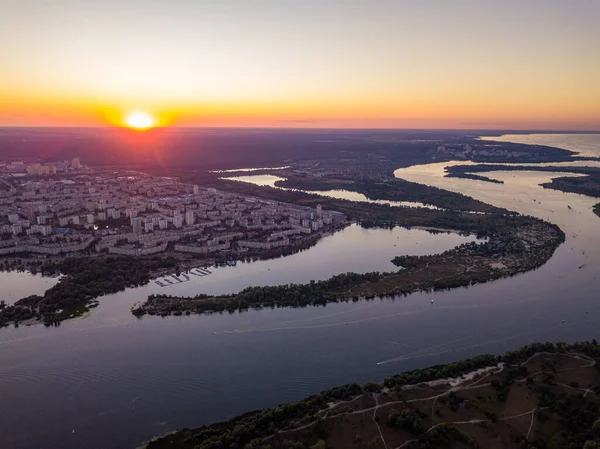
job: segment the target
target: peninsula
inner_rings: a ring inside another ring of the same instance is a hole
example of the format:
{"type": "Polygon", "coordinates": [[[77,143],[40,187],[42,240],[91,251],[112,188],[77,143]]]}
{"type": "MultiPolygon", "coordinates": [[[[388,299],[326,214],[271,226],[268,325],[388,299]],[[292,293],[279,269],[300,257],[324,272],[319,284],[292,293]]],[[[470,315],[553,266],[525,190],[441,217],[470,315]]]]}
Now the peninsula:
{"type": "Polygon", "coordinates": [[[346,273],[324,281],[278,286],[251,287],[235,294],[215,297],[200,293],[193,297],[175,297],[167,295],[152,295],[143,303],[131,310],[136,315],[175,315],[221,311],[246,310],[250,308],[277,307],[300,307],[310,305],[319,305],[334,302],[405,295],[418,291],[439,290],[471,285],[513,275],[539,267],[549,259],[558,245],[564,241],[564,234],[558,227],[534,218],[517,216],[465,214],[461,222],[464,231],[470,222],[472,232],[477,231],[488,238],[486,242],[465,244],[437,255],[396,257],[393,262],[401,268],[396,273],[346,273]]]}

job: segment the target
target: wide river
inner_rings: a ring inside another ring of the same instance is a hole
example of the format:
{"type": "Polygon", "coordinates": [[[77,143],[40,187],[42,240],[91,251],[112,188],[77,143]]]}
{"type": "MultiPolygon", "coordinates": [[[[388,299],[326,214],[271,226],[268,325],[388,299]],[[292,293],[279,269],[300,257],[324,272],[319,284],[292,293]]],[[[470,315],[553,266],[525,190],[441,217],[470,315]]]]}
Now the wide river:
{"type": "MultiPolygon", "coordinates": [[[[600,251],[599,218],[590,211],[597,199],[545,189],[537,185],[553,176],[549,173],[499,172],[490,174],[506,184],[443,177],[446,163],[411,167],[396,171],[397,177],[464,193],[492,204],[546,219],[561,226],[568,238],[547,264],[535,271],[504,280],[446,292],[414,294],[406,298],[342,304],[296,309],[281,309],[184,317],[132,317],[128,308],[151,292],[178,294],[230,292],[246,286],[310,281],[345,271],[391,270],[390,258],[397,254],[424,254],[441,251],[473,238],[451,234],[434,235],[418,230],[365,230],[355,225],[321,241],[314,248],[287,258],[215,269],[208,276],[191,276],[189,281],[161,288],[157,283],[100,298],[100,306],[88,316],[51,328],[40,326],[0,329],[0,448],[132,448],[151,437],[178,428],[196,426],[228,418],[247,411],[296,400],[334,385],[382,378],[393,373],[491,352],[499,353],[533,341],[573,341],[600,337],[600,303],[597,298],[600,251]]],[[[56,281],[20,273],[2,274],[1,295],[8,303],[23,294],[38,293],[56,281]]],[[[570,136],[542,135],[532,143],[549,144],[557,146],[600,156],[600,136],[570,136]]]]}

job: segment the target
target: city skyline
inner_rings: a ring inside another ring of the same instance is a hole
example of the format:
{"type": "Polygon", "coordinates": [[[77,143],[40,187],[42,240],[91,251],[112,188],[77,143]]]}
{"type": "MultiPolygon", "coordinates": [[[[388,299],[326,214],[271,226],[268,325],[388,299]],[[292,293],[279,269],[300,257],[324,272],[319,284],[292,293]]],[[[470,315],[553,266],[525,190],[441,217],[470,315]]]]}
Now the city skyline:
{"type": "Polygon", "coordinates": [[[591,130],[600,128],[600,59],[594,51],[600,35],[594,21],[600,14],[600,3],[593,1],[487,1],[367,2],[363,1],[295,2],[258,1],[251,4],[234,0],[201,3],[184,0],[168,4],[154,0],[92,2],[88,1],[59,0],[51,4],[34,0],[15,2],[0,0],[4,12],[0,20],[0,54],[5,61],[0,86],[0,126],[124,126],[132,113],[148,113],[159,126],[218,126],[253,127],[534,129],[591,130]]]}

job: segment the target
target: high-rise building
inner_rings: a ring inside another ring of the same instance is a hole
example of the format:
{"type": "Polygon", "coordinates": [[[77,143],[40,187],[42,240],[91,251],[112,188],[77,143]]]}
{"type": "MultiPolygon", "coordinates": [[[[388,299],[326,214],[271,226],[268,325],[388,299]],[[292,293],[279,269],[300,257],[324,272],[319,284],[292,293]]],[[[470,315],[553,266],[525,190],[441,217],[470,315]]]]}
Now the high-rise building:
{"type": "Polygon", "coordinates": [[[80,158],[73,158],[71,162],[71,167],[74,169],[80,169],[81,167],[81,163],[79,159],[80,158]]]}
{"type": "Polygon", "coordinates": [[[143,218],[141,217],[132,217],[131,220],[132,231],[135,233],[141,233],[142,231],[143,218]]]}
{"type": "Polygon", "coordinates": [[[193,191],[194,195],[198,195],[199,193],[199,187],[198,185],[194,185],[193,187],[193,191]]]}
{"type": "Polygon", "coordinates": [[[323,213],[322,212],[322,207],[319,203],[316,207],[316,212],[317,218],[322,218],[323,213]]]}
{"type": "Polygon", "coordinates": [[[185,216],[185,224],[189,226],[194,224],[195,220],[194,212],[191,210],[187,210],[185,216]]]}
{"type": "Polygon", "coordinates": [[[174,215],[173,220],[173,224],[175,228],[179,228],[183,226],[184,217],[180,214],[178,213],[174,215]]]}

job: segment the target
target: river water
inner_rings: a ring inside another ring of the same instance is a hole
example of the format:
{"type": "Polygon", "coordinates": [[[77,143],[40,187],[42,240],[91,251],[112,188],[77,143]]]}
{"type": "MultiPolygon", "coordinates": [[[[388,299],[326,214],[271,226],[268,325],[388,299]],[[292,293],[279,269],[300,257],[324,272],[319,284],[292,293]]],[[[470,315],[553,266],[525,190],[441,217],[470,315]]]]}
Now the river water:
{"type": "MultiPolygon", "coordinates": [[[[368,271],[385,268],[394,253],[434,252],[467,238],[451,234],[433,235],[416,230],[367,231],[351,226],[342,241],[328,249],[323,249],[342,234],[330,236],[311,249],[288,258],[232,267],[237,276],[225,277],[226,267],[187,283],[161,288],[155,284],[100,298],[100,306],[89,316],[66,322],[56,329],[39,326],[1,329],[0,340],[0,448],[132,448],[144,440],[176,428],[196,426],[227,418],[250,410],[293,401],[337,384],[378,380],[397,372],[460,359],[488,352],[503,352],[533,341],[599,339],[600,307],[597,297],[600,256],[599,218],[590,211],[597,199],[545,189],[537,186],[553,174],[525,172],[496,172],[489,175],[506,182],[501,184],[443,177],[446,163],[412,167],[396,171],[397,177],[464,193],[492,204],[547,219],[560,225],[568,237],[548,263],[535,271],[491,283],[444,292],[414,294],[406,298],[368,301],[297,309],[281,309],[184,317],[132,317],[129,306],[151,291],[179,293],[200,288],[204,291],[233,290],[242,285],[267,283],[302,282],[319,275],[320,269],[368,271]],[[315,256],[301,262],[312,250],[315,256]]],[[[568,134],[554,145],[576,149],[568,134]]],[[[6,277],[0,286],[5,294],[12,281],[6,277]]],[[[599,138],[594,150],[600,153],[599,138]]]]}
{"type": "Polygon", "coordinates": [[[285,181],[286,178],[268,174],[261,175],[248,175],[232,177],[227,177],[223,179],[250,183],[261,186],[268,186],[284,190],[295,191],[318,195],[331,198],[385,205],[397,207],[417,207],[433,209],[439,209],[438,207],[418,202],[401,201],[381,200],[370,199],[362,193],[341,189],[335,189],[323,191],[321,190],[307,190],[279,187],[274,184],[278,181],[285,181]]]}

